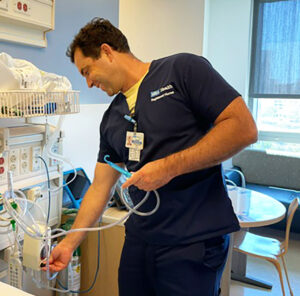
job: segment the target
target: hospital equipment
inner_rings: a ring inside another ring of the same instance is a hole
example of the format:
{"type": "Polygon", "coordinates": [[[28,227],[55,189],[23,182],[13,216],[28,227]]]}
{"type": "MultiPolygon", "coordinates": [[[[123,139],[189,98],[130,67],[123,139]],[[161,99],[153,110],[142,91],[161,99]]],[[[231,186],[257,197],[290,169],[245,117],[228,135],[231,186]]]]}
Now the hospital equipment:
{"type": "MultiPolygon", "coordinates": [[[[65,114],[79,113],[79,91],[73,91],[70,81],[65,77],[43,71],[28,61],[14,58],[7,54],[2,52],[0,56],[0,120],[0,178],[0,208],[0,249],[4,252],[9,271],[8,276],[9,284],[22,289],[23,282],[22,277],[25,268],[38,285],[42,282],[49,282],[50,277],[40,270],[40,265],[44,258],[48,258],[51,250],[51,239],[36,240],[27,234],[51,235],[50,228],[60,226],[62,203],[63,169],[63,163],[67,162],[72,166],[68,160],[62,156],[62,148],[63,134],[61,130],[65,114]],[[60,115],[55,126],[48,123],[48,116],[60,115]],[[35,117],[43,117],[38,121],[32,120],[35,117]]],[[[32,6],[37,4],[31,1],[32,6]]]]}
{"type": "Polygon", "coordinates": [[[7,257],[8,267],[8,280],[11,285],[22,289],[23,283],[23,272],[24,268],[31,273],[37,284],[50,281],[40,269],[40,265],[43,258],[49,257],[50,251],[50,240],[37,240],[32,238],[20,227],[19,218],[21,217],[24,228],[30,232],[44,234],[46,229],[49,231],[49,227],[55,227],[60,224],[62,199],[63,171],[63,162],[70,162],[62,156],[62,144],[63,136],[61,128],[64,117],[60,116],[55,127],[49,124],[47,118],[45,123],[37,124],[30,122],[31,117],[71,114],[79,112],[79,91],[60,91],[50,92],[25,90],[0,90],[0,118],[18,119],[10,123],[0,127],[0,192],[4,193],[8,189],[9,194],[14,200],[5,205],[6,197],[0,195],[0,250],[11,248],[7,257]],[[14,184],[12,184],[12,177],[8,177],[8,170],[13,174],[14,184]],[[16,211],[15,219],[11,214],[16,211]],[[47,166],[47,177],[44,171],[47,166]],[[10,189],[6,188],[10,183],[10,189]],[[14,192],[12,188],[19,190],[14,192]]]}
{"type": "Polygon", "coordinates": [[[65,186],[64,185],[63,198],[63,207],[70,208],[70,207],[74,208],[79,209],[84,196],[88,189],[91,184],[91,183],[83,168],[76,168],[77,175],[75,179],[74,176],[74,170],[72,170],[64,171],[63,175],[64,179],[64,184],[69,183],[69,185],[65,186]],[[69,181],[73,179],[74,181],[72,182],[69,181]]]}
{"type": "MultiPolygon", "coordinates": [[[[62,139],[61,135],[57,134],[51,137],[55,133],[55,128],[48,125],[39,125],[23,124],[22,126],[8,127],[0,128],[0,188],[2,193],[6,191],[8,182],[7,175],[8,170],[12,172],[14,176],[14,181],[18,188],[21,188],[23,193],[27,196],[28,199],[37,203],[46,211],[48,204],[48,192],[47,179],[45,175],[44,166],[39,156],[41,156],[47,161],[49,170],[49,181],[52,189],[51,196],[51,203],[49,213],[49,226],[59,225],[61,214],[61,207],[62,193],[59,189],[62,184],[62,159],[60,155],[60,161],[53,158],[54,153],[53,150],[58,152],[56,154],[61,153],[62,149],[62,139]],[[51,149],[51,153],[46,152],[51,149]]],[[[6,235],[2,235],[0,230],[0,249],[4,249],[10,245],[10,237],[6,235]]],[[[4,214],[4,218],[7,218],[7,214],[4,214]]]]}

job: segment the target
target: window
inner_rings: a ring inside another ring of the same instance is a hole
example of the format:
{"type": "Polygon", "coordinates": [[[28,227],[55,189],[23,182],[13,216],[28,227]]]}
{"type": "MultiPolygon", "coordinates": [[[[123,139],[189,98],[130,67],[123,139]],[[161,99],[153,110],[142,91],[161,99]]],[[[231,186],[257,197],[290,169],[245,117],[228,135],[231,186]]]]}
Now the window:
{"type": "Polygon", "coordinates": [[[251,60],[249,91],[249,106],[256,120],[259,132],[259,141],[252,146],[256,149],[266,150],[272,153],[292,155],[300,157],[300,17],[300,0],[254,0],[253,25],[251,60]]]}

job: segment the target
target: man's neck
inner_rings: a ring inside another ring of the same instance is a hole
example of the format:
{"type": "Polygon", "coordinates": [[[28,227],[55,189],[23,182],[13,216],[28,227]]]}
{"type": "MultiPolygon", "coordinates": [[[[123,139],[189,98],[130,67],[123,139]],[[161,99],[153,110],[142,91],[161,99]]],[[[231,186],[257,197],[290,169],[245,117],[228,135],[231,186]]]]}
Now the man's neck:
{"type": "Polygon", "coordinates": [[[150,66],[150,63],[145,63],[139,60],[132,55],[127,55],[129,56],[124,57],[122,61],[123,69],[125,80],[123,87],[121,91],[124,93],[140,80],[147,72],[150,66]]]}

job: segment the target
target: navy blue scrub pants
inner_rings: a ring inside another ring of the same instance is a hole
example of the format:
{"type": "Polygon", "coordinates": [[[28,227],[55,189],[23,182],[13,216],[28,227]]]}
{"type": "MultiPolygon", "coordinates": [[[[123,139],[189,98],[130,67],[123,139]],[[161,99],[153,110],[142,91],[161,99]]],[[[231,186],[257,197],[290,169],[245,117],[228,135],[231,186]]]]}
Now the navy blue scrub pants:
{"type": "Polygon", "coordinates": [[[215,296],[219,295],[219,291],[221,277],[226,261],[229,243],[229,234],[204,241],[181,245],[171,246],[166,246],[150,245],[136,237],[127,233],[121,257],[119,271],[119,296],[215,296]]]}

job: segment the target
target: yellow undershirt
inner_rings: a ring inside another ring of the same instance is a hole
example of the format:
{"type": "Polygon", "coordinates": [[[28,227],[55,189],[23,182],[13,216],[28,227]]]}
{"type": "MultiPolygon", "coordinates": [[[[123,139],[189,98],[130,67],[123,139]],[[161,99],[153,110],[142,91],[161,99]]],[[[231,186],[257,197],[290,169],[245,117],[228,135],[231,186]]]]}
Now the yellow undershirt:
{"type": "Polygon", "coordinates": [[[135,108],[137,97],[138,92],[140,85],[142,82],[145,76],[147,75],[148,71],[141,77],[141,79],[140,80],[124,93],[128,106],[130,113],[130,114],[134,114],[135,110],[135,108]]]}

